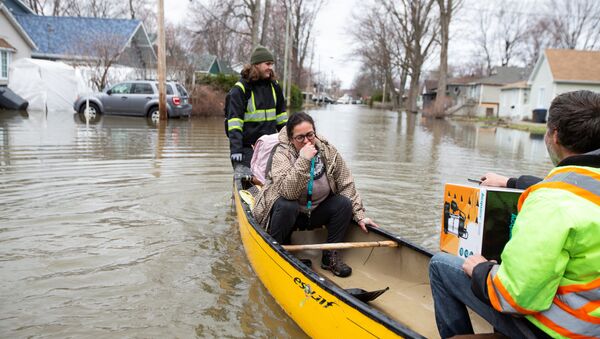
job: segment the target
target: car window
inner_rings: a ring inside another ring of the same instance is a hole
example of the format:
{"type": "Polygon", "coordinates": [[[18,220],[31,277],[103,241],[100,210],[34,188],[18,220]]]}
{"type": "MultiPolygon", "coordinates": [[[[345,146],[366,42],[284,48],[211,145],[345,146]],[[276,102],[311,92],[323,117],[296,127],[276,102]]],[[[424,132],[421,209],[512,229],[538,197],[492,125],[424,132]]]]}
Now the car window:
{"type": "Polygon", "coordinates": [[[153,90],[151,85],[148,83],[134,83],[133,85],[133,89],[132,93],[135,94],[153,94],[153,90]]]}
{"type": "Polygon", "coordinates": [[[176,87],[181,96],[185,96],[184,97],[188,96],[188,94],[184,87],[179,84],[176,84],[176,87]]]}
{"type": "Polygon", "coordinates": [[[131,93],[131,83],[120,83],[122,84],[118,84],[111,88],[111,93],[114,94],[127,94],[131,93]]]}
{"type": "MultiPolygon", "coordinates": [[[[173,90],[171,86],[169,85],[171,84],[166,84],[166,93],[167,95],[171,95],[173,94],[173,90]]],[[[159,86],[158,88],[158,83],[155,83],[155,85],[158,91],[159,86]]]]}

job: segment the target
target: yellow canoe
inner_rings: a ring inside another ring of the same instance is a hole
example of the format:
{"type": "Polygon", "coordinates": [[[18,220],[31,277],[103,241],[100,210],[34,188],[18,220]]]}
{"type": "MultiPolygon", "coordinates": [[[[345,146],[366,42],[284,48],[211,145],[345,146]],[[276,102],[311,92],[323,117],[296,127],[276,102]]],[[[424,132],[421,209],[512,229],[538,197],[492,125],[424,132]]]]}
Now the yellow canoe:
{"type": "MultiPolygon", "coordinates": [[[[426,250],[410,243],[381,229],[371,228],[367,235],[358,227],[352,227],[345,242],[394,242],[397,247],[362,247],[343,250],[344,260],[354,270],[350,277],[340,278],[320,268],[321,250],[287,251],[264,231],[252,217],[250,206],[244,200],[242,191],[249,187],[248,176],[236,174],[234,181],[235,204],[241,237],[247,257],[258,277],[283,310],[310,336],[316,338],[386,338],[390,337],[423,338],[439,338],[434,317],[434,311],[428,277],[428,263],[432,254],[426,250]],[[349,293],[347,289],[379,290],[387,287],[391,288],[375,300],[365,303],[349,293]],[[312,259],[312,267],[305,266],[299,259],[312,259]]],[[[325,229],[310,231],[296,231],[292,236],[292,244],[312,244],[323,243],[326,238],[325,229]]],[[[472,318],[476,332],[491,332],[490,327],[479,317],[472,318]]]]}

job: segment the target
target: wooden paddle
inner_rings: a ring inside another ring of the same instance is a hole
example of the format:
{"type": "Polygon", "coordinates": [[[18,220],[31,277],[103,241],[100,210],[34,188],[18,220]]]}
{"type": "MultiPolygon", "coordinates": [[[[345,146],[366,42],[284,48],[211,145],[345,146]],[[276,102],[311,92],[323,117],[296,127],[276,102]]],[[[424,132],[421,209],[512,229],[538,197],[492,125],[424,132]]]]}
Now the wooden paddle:
{"type": "Polygon", "coordinates": [[[295,251],[308,250],[334,250],[341,249],[358,248],[381,247],[398,247],[399,245],[397,242],[389,240],[385,241],[358,242],[327,243],[315,244],[288,245],[281,246],[286,250],[291,252],[295,251]]]}

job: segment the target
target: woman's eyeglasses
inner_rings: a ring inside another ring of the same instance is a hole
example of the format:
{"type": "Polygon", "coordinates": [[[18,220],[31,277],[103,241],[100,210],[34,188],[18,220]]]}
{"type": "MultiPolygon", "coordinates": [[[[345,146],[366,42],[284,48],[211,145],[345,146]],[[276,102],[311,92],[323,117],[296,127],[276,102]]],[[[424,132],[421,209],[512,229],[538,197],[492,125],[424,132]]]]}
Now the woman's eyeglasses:
{"type": "Polygon", "coordinates": [[[315,138],[315,133],[312,131],[306,134],[302,135],[297,135],[292,138],[297,142],[302,142],[306,139],[305,138],[311,141],[315,138]]]}

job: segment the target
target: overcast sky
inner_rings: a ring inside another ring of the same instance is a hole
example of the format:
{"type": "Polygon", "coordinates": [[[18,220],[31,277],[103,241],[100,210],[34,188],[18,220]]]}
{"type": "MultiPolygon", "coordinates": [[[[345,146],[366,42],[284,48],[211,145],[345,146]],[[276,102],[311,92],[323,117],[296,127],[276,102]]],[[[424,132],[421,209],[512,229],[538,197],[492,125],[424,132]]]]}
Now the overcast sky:
{"type": "MultiPolygon", "coordinates": [[[[358,71],[359,63],[351,57],[352,48],[360,43],[354,40],[348,32],[352,24],[352,14],[359,11],[374,0],[326,0],[326,4],[322,8],[316,20],[313,35],[315,39],[315,51],[313,69],[322,73],[328,79],[332,77],[342,80],[342,87],[347,88],[351,86],[354,78],[358,71]]],[[[473,56],[474,47],[473,38],[474,29],[469,22],[477,13],[481,4],[476,0],[465,0],[464,10],[459,17],[453,19],[453,26],[451,30],[451,38],[449,58],[450,63],[460,63],[473,56]]],[[[183,23],[189,16],[187,12],[189,0],[167,0],[165,4],[165,15],[167,20],[176,23],[183,23]]],[[[438,61],[434,55],[425,66],[425,70],[435,68],[438,61]]],[[[525,0],[531,4],[540,0],[525,0]]],[[[309,66],[310,60],[308,60],[306,66],[309,66]]]]}
{"type": "MultiPolygon", "coordinates": [[[[342,87],[346,88],[351,86],[359,64],[351,60],[348,55],[352,47],[352,42],[349,35],[346,33],[351,15],[352,9],[356,7],[358,0],[328,0],[326,5],[322,8],[316,20],[313,35],[316,38],[315,43],[314,70],[318,71],[320,58],[320,65],[321,73],[328,78],[332,76],[343,81],[342,87]]],[[[165,14],[166,20],[175,23],[183,22],[182,18],[187,18],[188,0],[169,0],[165,2],[165,14]]]]}

